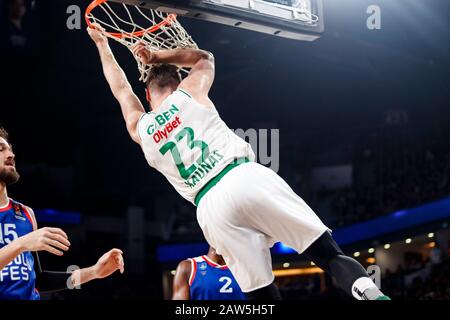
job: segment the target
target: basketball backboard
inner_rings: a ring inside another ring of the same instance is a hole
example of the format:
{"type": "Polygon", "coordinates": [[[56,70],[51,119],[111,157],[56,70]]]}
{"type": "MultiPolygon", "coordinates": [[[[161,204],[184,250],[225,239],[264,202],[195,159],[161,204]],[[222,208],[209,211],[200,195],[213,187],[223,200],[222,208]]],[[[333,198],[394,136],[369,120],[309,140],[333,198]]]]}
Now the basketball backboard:
{"type": "Polygon", "coordinates": [[[231,26],[270,34],[281,37],[300,40],[312,41],[318,38],[324,30],[324,26],[322,6],[322,0],[176,0],[110,0],[114,2],[119,2],[165,12],[175,13],[181,16],[205,20],[231,26]]]}

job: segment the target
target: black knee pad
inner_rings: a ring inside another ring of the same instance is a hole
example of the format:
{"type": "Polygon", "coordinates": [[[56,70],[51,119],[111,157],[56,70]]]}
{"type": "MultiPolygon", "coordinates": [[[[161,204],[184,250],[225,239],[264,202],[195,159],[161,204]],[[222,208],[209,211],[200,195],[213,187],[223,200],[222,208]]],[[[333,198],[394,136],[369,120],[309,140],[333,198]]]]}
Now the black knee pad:
{"type": "Polygon", "coordinates": [[[337,257],[341,255],[344,256],[343,252],[339,246],[332,237],[329,231],[327,231],[305,250],[303,254],[307,258],[312,261],[318,266],[326,272],[330,272],[330,263],[337,257]]]}
{"type": "Polygon", "coordinates": [[[354,259],[345,255],[333,238],[329,232],[325,232],[322,236],[315,241],[304,253],[305,256],[326,272],[335,278],[341,288],[350,294],[353,285],[356,280],[362,277],[368,277],[368,274],[361,264],[354,259]]]}

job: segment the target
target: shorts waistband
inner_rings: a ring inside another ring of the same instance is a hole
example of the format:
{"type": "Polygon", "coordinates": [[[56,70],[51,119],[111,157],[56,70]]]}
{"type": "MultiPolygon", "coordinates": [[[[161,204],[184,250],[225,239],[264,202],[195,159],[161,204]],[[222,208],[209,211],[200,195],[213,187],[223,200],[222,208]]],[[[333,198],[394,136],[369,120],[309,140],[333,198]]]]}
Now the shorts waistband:
{"type": "Polygon", "coordinates": [[[194,201],[194,202],[197,207],[199,203],[203,196],[213,187],[231,170],[241,164],[244,163],[250,162],[250,159],[246,157],[242,157],[244,158],[239,158],[234,160],[234,161],[229,164],[220,172],[203,186],[197,194],[194,201]]]}

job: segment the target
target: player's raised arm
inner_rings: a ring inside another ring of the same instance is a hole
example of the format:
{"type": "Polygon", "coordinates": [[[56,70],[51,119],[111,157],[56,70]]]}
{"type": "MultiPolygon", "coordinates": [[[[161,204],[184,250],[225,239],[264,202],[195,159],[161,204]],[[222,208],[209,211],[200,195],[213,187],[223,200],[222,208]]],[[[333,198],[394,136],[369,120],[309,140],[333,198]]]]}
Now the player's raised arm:
{"type": "Polygon", "coordinates": [[[173,285],[173,293],[172,300],[190,300],[190,292],[189,279],[191,272],[191,264],[189,260],[184,260],[178,264],[174,278],[173,285]]]}
{"type": "Polygon", "coordinates": [[[100,25],[95,25],[96,29],[88,28],[88,33],[97,46],[100,56],[105,76],[114,96],[120,104],[121,108],[127,127],[127,129],[131,137],[136,143],[140,143],[140,139],[137,130],[137,124],[141,116],[146,111],[134,93],[130,84],[125,74],[117,62],[109,46],[107,38],[104,33],[104,29],[100,25]]]}
{"type": "Polygon", "coordinates": [[[215,64],[213,54],[203,50],[186,48],[182,49],[162,50],[153,52],[147,49],[144,44],[140,43],[133,48],[133,52],[135,56],[139,57],[144,64],[153,64],[164,63],[178,65],[176,66],[191,68],[189,75],[183,80],[179,86],[179,88],[184,89],[190,93],[196,98],[201,100],[208,96],[209,91],[213,83],[215,74],[215,64]]]}

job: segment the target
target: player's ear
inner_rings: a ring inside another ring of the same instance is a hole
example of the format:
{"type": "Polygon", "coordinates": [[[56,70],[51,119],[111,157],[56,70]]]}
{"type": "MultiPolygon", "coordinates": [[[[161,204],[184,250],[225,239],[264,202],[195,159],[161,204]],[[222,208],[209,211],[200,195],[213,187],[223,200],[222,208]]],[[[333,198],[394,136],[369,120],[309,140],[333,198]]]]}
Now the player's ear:
{"type": "Polygon", "coordinates": [[[150,91],[147,87],[145,90],[146,94],[146,98],[147,102],[149,102],[150,104],[151,100],[151,96],[150,91]]]}

